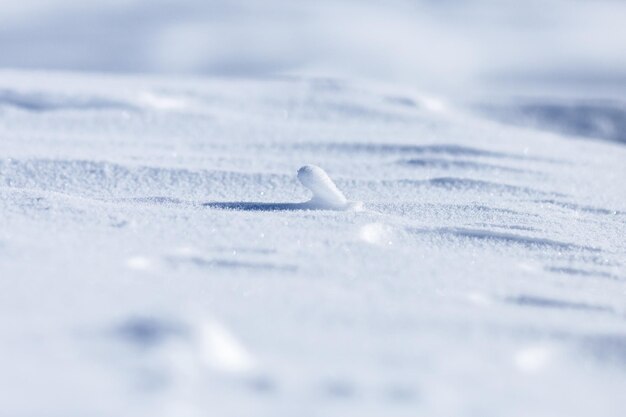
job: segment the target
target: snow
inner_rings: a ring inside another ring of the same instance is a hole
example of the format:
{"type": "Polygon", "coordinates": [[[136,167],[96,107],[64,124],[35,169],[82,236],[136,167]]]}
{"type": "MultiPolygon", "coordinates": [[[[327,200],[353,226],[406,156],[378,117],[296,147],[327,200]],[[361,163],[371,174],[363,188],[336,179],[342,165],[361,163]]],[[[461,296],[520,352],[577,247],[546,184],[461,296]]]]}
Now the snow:
{"type": "Polygon", "coordinates": [[[307,204],[311,207],[316,207],[324,209],[346,209],[348,205],[347,199],[324,170],[318,166],[312,165],[305,165],[298,170],[297,177],[300,182],[313,193],[313,196],[307,204]]]}
{"type": "Polygon", "coordinates": [[[469,108],[397,85],[305,77],[197,78],[150,77],[4,70],[0,74],[0,406],[5,415],[106,415],[165,416],[417,415],[622,416],[626,408],[626,331],[624,295],[626,252],[626,149],[621,144],[502,124],[469,108]],[[310,196],[303,184],[328,208],[349,199],[363,202],[362,210],[309,210],[305,203],[310,196]]]}
{"type": "Polygon", "coordinates": [[[468,88],[482,94],[487,84],[492,90],[506,89],[522,81],[525,88],[537,80],[569,85],[569,90],[579,91],[589,84],[602,84],[610,92],[617,88],[623,98],[626,61],[624,50],[626,3],[613,0],[576,1],[566,0],[529,0],[522,2],[511,0],[456,0],[452,1],[408,0],[322,0],[296,3],[283,0],[118,0],[83,2],[75,0],[5,0],[0,2],[0,67],[6,68],[50,69],[115,72],[265,76],[280,73],[340,74],[349,78],[360,77],[384,81],[397,80],[426,89],[443,89],[451,93],[468,88]]]}
{"type": "Polygon", "coordinates": [[[438,416],[626,416],[626,187],[626,132],[624,28],[626,3],[609,0],[498,1],[322,0],[311,2],[212,0],[113,0],[102,2],[67,0],[0,1],[0,416],[438,416]]]}

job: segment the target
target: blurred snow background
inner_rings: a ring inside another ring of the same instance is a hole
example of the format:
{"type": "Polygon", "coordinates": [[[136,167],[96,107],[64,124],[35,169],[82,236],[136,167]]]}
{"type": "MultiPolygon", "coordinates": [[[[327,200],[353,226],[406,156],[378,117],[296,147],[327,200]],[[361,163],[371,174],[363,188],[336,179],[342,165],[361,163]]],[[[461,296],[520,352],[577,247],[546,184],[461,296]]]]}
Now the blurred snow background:
{"type": "Polygon", "coordinates": [[[122,0],[96,1],[56,0],[1,0],[0,8],[0,67],[14,68],[227,75],[263,75],[279,73],[307,73],[341,75],[407,83],[423,89],[453,93],[461,88],[480,92],[517,86],[543,88],[545,84],[590,89],[608,94],[626,83],[626,2],[615,0],[543,0],[515,1],[476,0],[415,1],[397,0],[375,1],[325,0],[302,2],[279,0],[255,1],[231,0],[122,0]]]}

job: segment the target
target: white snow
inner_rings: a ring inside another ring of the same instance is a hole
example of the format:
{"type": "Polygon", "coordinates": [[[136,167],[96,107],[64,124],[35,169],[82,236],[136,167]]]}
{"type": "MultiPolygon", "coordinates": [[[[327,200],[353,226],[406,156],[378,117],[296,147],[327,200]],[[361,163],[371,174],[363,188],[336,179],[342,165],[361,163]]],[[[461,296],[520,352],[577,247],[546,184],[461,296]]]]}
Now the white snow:
{"type": "Polygon", "coordinates": [[[297,173],[297,177],[300,182],[314,194],[308,204],[310,207],[314,207],[330,209],[345,209],[348,205],[348,201],[341,191],[337,187],[333,181],[323,169],[314,165],[305,165],[300,168],[297,173]]]}
{"type": "Polygon", "coordinates": [[[294,77],[209,78],[172,78],[0,70],[0,414],[10,416],[243,416],[392,416],[396,415],[621,416],[626,412],[626,239],[626,148],[618,143],[497,123],[450,98],[437,98],[403,87],[334,78],[294,77]],[[362,202],[363,210],[313,210],[344,207],[348,199],[362,202]]]}
{"type": "Polygon", "coordinates": [[[522,348],[514,354],[514,360],[517,367],[524,373],[535,374],[544,370],[549,364],[555,353],[553,351],[550,346],[539,345],[537,346],[530,346],[522,348]]]}
{"type": "Polygon", "coordinates": [[[384,81],[398,80],[427,89],[444,89],[451,92],[469,88],[481,93],[488,87],[497,91],[511,86],[511,81],[524,82],[525,87],[538,79],[570,84],[573,91],[581,91],[590,80],[602,85],[604,77],[617,80],[605,90],[624,92],[623,74],[626,69],[624,49],[626,3],[613,0],[576,1],[568,0],[499,0],[416,1],[412,0],[319,0],[311,2],[294,2],[283,0],[118,0],[83,2],[76,0],[5,0],[0,3],[0,67],[18,68],[185,74],[242,75],[265,76],[278,73],[340,74],[384,81]]]}
{"type": "Polygon", "coordinates": [[[240,373],[246,373],[252,371],[255,366],[255,362],[249,353],[233,335],[219,323],[214,320],[206,322],[202,326],[202,344],[204,348],[205,355],[205,359],[209,365],[225,372],[240,373]]]}

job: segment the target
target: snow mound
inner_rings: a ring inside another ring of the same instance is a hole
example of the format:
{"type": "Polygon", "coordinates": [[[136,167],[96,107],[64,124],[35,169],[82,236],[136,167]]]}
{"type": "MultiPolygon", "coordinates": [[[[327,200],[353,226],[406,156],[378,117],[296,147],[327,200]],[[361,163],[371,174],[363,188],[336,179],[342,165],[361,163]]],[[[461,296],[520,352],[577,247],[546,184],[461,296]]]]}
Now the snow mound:
{"type": "Polygon", "coordinates": [[[301,183],[313,193],[313,197],[307,204],[312,207],[331,209],[337,209],[342,210],[348,207],[348,201],[344,195],[337,187],[333,181],[323,169],[314,165],[305,165],[298,170],[297,177],[301,183]]]}

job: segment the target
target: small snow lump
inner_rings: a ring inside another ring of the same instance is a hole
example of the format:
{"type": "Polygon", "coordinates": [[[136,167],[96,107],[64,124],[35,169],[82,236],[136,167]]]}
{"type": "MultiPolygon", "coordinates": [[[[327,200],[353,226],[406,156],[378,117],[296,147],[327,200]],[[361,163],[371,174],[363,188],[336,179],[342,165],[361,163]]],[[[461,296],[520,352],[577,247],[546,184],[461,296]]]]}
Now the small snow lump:
{"type": "Polygon", "coordinates": [[[302,185],[312,191],[313,196],[309,203],[312,206],[319,208],[341,210],[349,208],[349,203],[344,194],[340,191],[332,180],[322,168],[314,165],[304,165],[298,171],[297,176],[302,185]]]}

